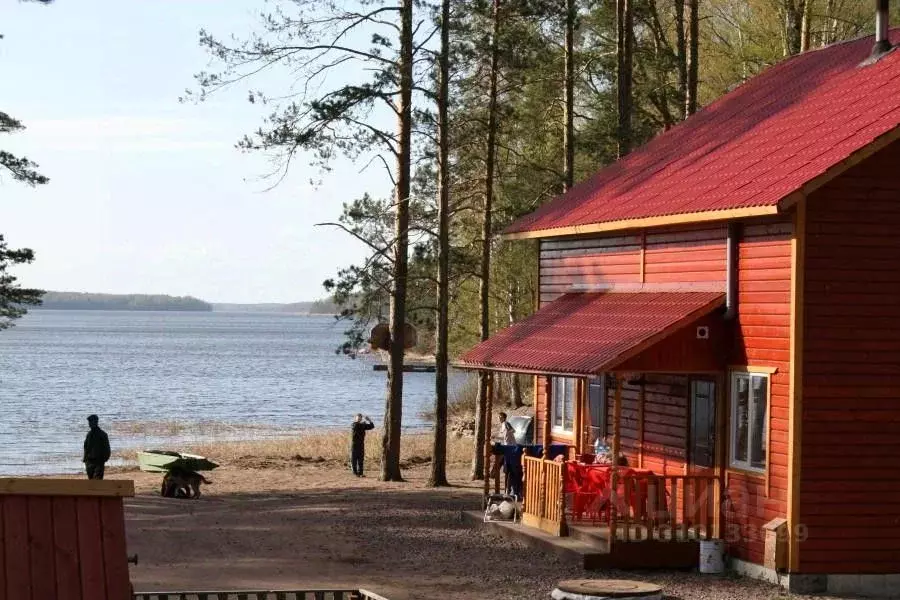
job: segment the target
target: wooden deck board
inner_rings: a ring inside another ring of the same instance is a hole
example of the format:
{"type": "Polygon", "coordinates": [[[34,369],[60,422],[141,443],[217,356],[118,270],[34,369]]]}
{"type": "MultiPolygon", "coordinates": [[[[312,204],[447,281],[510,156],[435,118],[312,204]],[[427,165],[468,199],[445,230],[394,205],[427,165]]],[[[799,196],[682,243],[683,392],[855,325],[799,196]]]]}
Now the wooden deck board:
{"type": "MultiPolygon", "coordinates": [[[[482,513],[475,511],[463,512],[464,519],[472,525],[486,527],[493,534],[520,542],[530,547],[552,554],[579,565],[586,570],[615,568],[626,569],[691,569],[697,567],[699,556],[699,542],[693,540],[676,542],[653,540],[624,542],[619,540],[609,552],[609,527],[569,525],[570,537],[558,537],[520,523],[498,522],[484,523],[482,513]]],[[[619,537],[624,540],[624,532],[620,526],[619,537]]],[[[633,531],[631,539],[635,540],[633,531]]]]}

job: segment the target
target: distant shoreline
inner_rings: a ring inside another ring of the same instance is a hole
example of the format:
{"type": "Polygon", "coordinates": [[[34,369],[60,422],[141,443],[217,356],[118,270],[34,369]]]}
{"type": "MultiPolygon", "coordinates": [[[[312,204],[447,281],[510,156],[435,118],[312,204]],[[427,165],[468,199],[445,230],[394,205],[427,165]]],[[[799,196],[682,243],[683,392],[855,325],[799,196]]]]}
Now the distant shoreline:
{"type": "Polygon", "coordinates": [[[133,311],[174,311],[197,312],[211,312],[213,308],[212,304],[190,296],[151,295],[145,294],[103,294],[93,293],[48,291],[43,295],[42,304],[36,309],[53,310],[110,310],[133,311]]]}
{"type": "Polygon", "coordinates": [[[42,303],[33,310],[161,311],[184,312],[224,312],[311,315],[335,316],[339,314],[339,308],[329,300],[323,300],[289,303],[257,303],[253,304],[231,303],[212,303],[190,296],[174,296],[162,294],[117,294],[53,291],[46,291],[42,303]]]}

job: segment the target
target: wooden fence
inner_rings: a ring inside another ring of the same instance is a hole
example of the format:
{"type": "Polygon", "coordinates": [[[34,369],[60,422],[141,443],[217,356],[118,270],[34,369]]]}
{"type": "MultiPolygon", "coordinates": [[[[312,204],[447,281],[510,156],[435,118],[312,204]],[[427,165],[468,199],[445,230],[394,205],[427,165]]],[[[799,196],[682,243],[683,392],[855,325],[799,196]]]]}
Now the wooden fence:
{"type": "Polygon", "coordinates": [[[525,493],[523,511],[523,524],[540,529],[555,536],[565,536],[568,532],[565,515],[564,472],[564,463],[525,456],[523,460],[523,469],[525,493]]]}
{"type": "Polygon", "coordinates": [[[313,590],[221,591],[160,592],[146,592],[133,594],[133,600],[388,600],[377,594],[364,590],[320,590],[313,590]]]}

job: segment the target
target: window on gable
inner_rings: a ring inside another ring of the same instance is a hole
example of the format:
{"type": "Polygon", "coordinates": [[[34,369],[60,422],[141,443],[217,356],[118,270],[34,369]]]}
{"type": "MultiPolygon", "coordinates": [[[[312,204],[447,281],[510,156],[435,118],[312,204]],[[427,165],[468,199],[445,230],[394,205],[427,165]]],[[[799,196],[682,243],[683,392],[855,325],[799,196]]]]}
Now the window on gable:
{"type": "Polygon", "coordinates": [[[737,468],[755,471],[764,471],[767,463],[767,423],[769,382],[767,375],[751,373],[733,373],[731,381],[731,440],[730,465],[737,468]]]}
{"type": "Polygon", "coordinates": [[[577,379],[560,377],[555,377],[553,380],[552,395],[552,430],[562,432],[573,432],[574,413],[576,404],[575,398],[577,386],[577,379]]]}

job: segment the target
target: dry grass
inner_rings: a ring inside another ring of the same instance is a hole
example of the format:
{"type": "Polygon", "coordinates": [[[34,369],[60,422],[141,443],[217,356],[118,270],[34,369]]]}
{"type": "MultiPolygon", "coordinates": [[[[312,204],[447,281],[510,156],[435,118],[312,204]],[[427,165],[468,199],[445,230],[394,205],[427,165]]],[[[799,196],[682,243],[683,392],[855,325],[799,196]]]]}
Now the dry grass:
{"type": "MultiPolygon", "coordinates": [[[[249,461],[259,461],[274,462],[308,460],[314,462],[347,462],[349,455],[349,432],[339,431],[322,431],[311,433],[300,433],[294,436],[285,436],[243,441],[212,441],[191,446],[183,451],[199,454],[221,463],[245,463],[249,461]]],[[[408,464],[427,462],[432,454],[433,435],[421,433],[408,433],[403,435],[401,445],[401,460],[408,464]]],[[[448,435],[447,456],[448,463],[464,463],[471,460],[473,449],[472,438],[456,438],[448,435]]],[[[378,461],[380,457],[381,432],[376,429],[367,434],[366,459],[370,461],[378,461]]]]}

